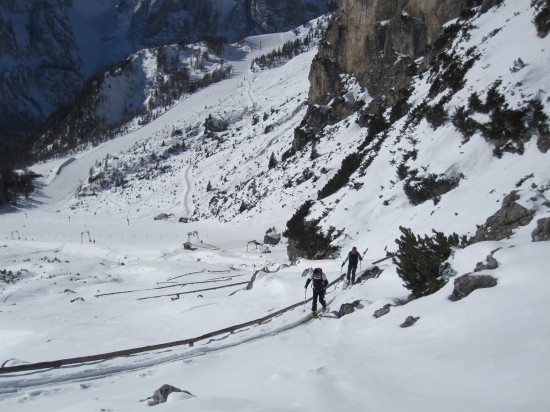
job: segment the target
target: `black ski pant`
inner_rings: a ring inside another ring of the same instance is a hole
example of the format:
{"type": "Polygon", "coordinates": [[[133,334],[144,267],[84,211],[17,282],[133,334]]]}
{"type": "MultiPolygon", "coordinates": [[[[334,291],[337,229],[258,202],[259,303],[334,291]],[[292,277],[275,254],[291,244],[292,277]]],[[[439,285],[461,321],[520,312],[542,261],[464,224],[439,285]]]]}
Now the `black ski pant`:
{"type": "Polygon", "coordinates": [[[349,284],[350,280],[350,273],[351,275],[351,280],[352,284],[355,283],[355,278],[356,274],[357,264],[353,265],[352,264],[348,264],[348,268],[346,278],[349,284]]]}
{"type": "Polygon", "coordinates": [[[325,297],[326,289],[324,288],[320,289],[319,292],[314,286],[313,289],[312,311],[315,312],[317,311],[317,300],[319,300],[324,310],[326,307],[325,297]]]}

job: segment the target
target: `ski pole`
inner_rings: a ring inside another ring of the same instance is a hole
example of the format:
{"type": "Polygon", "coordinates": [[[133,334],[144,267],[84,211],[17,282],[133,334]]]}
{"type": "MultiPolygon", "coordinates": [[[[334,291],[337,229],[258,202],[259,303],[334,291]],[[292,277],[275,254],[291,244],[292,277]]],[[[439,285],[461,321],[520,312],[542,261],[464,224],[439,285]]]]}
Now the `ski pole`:
{"type": "Polygon", "coordinates": [[[303,312],[305,312],[306,299],[307,293],[307,288],[305,288],[304,295],[304,301],[303,312]]]}
{"type": "Polygon", "coordinates": [[[333,292],[336,291],[337,288],[339,283],[342,279],[341,280],[342,276],[342,265],[341,267],[339,277],[338,276],[338,281],[336,282],[335,283],[334,287],[333,292]]]}

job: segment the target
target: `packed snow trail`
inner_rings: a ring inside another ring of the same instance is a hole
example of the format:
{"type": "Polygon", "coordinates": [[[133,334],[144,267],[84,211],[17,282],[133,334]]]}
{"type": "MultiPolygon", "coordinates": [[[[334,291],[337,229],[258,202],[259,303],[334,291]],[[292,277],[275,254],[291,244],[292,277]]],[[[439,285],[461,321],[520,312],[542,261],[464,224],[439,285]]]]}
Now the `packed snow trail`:
{"type": "MultiPolygon", "coordinates": [[[[0,382],[2,382],[0,389],[1,395],[16,394],[23,390],[28,390],[63,383],[83,381],[105,377],[120,373],[126,373],[162,364],[191,359],[211,353],[221,351],[266,338],[272,337],[281,333],[289,331],[313,319],[311,315],[307,314],[285,325],[249,336],[243,338],[234,342],[217,346],[209,346],[214,342],[223,340],[240,333],[246,332],[250,328],[245,328],[233,333],[229,333],[223,337],[212,337],[200,348],[191,348],[182,353],[176,353],[168,355],[155,356],[160,354],[164,354],[168,351],[161,349],[150,350],[145,353],[140,353],[138,358],[134,355],[131,363],[126,363],[127,356],[119,356],[102,360],[96,360],[63,366],[58,368],[39,371],[35,370],[23,372],[5,373],[0,374],[0,382]],[[92,365],[99,365],[106,362],[111,364],[92,369],[85,369],[92,365]],[[27,379],[26,376],[42,375],[36,378],[27,379]],[[63,373],[70,369],[70,373],[63,373]],[[78,368],[83,370],[73,371],[78,368]]],[[[302,302],[295,304],[293,309],[300,308],[302,302]]],[[[334,301],[333,297],[327,301],[327,306],[334,301]]],[[[171,353],[177,349],[170,349],[171,353]]],[[[261,327],[262,323],[256,327],[261,327]]]]}
{"type": "Polygon", "coordinates": [[[183,172],[184,177],[184,181],[183,183],[185,187],[183,197],[183,217],[187,217],[187,218],[191,217],[194,211],[193,202],[193,186],[194,184],[192,180],[192,171],[194,166],[189,162],[185,167],[184,174],[183,172]]]}

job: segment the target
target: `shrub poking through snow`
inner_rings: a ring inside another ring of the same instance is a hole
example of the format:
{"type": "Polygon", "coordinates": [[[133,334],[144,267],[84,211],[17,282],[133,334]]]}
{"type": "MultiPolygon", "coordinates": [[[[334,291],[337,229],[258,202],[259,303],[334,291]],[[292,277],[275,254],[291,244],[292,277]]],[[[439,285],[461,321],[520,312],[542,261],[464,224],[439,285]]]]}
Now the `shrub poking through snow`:
{"type": "Polygon", "coordinates": [[[392,260],[397,266],[397,273],[404,282],[404,286],[411,291],[411,298],[413,299],[428,295],[433,293],[440,289],[446,282],[440,278],[440,265],[447,260],[451,253],[451,248],[459,246],[464,247],[468,242],[465,236],[461,238],[455,233],[449,236],[447,236],[440,232],[433,231],[434,235],[430,237],[426,235],[423,238],[414,234],[410,229],[399,226],[402,234],[396,241],[399,248],[392,260]]]}
{"type": "Polygon", "coordinates": [[[343,160],[342,165],[338,172],[331,178],[323,188],[319,191],[318,196],[319,199],[323,199],[335,193],[343,187],[348,183],[351,176],[359,167],[363,159],[363,155],[354,152],[350,154],[343,160]]]}
{"type": "Polygon", "coordinates": [[[442,175],[429,174],[425,176],[419,177],[413,172],[410,177],[406,180],[403,187],[406,194],[410,201],[414,205],[418,205],[430,199],[436,204],[440,201],[440,196],[459,186],[460,177],[449,177],[442,175]]]}
{"type": "Polygon", "coordinates": [[[467,140],[477,132],[481,133],[487,141],[491,142],[495,147],[494,152],[497,157],[501,157],[504,152],[523,154],[524,148],[524,142],[528,141],[535,133],[538,137],[538,147],[544,154],[550,147],[550,129],[547,116],[544,111],[544,105],[538,100],[525,101],[523,107],[516,109],[510,108],[505,98],[499,91],[500,81],[496,81],[488,91],[485,103],[482,102],[478,94],[474,93],[470,96],[468,108],[458,107],[452,118],[453,125],[460,131],[467,140]],[[489,115],[489,121],[485,123],[480,123],[471,117],[475,112],[489,115]]]}

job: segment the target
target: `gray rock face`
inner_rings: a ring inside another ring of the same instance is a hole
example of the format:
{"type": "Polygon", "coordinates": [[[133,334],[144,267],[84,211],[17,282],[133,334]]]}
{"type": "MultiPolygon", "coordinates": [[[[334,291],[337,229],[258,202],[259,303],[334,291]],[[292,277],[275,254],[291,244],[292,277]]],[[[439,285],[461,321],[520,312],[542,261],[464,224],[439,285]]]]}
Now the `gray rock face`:
{"type": "Polygon", "coordinates": [[[285,31],[319,16],[327,11],[329,6],[327,0],[233,0],[231,7],[227,7],[228,2],[197,0],[120,0],[118,9],[120,14],[127,20],[129,25],[130,37],[136,42],[147,45],[153,45],[173,43],[186,39],[193,41],[206,35],[224,35],[231,40],[240,35],[256,32],[270,32],[285,31]]]}
{"type": "Polygon", "coordinates": [[[497,285],[497,279],[489,275],[477,275],[465,274],[456,279],[455,278],[453,293],[449,296],[449,300],[456,301],[461,299],[467,296],[475,290],[481,288],[486,288],[493,287],[497,285]]]}
{"type": "Polygon", "coordinates": [[[328,10],[329,4],[335,2],[328,0],[251,0],[242,3],[250,3],[249,10],[251,20],[267,32],[277,32],[287,30],[324,13],[328,10]]]}
{"type": "Polygon", "coordinates": [[[537,221],[537,227],[533,231],[531,235],[533,242],[544,241],[550,241],[550,218],[544,218],[537,221]]]}
{"type": "Polygon", "coordinates": [[[550,149],[550,137],[547,135],[543,134],[539,134],[537,138],[537,146],[542,153],[547,153],[550,149]]]}
{"type": "Polygon", "coordinates": [[[516,192],[512,192],[504,198],[501,209],[492,216],[488,218],[484,225],[480,226],[477,231],[475,236],[470,240],[473,244],[481,241],[496,240],[502,240],[512,236],[514,230],[520,226],[524,226],[530,223],[534,215],[534,211],[528,210],[515,202],[519,197],[516,192]]]}
{"type": "MultiPolygon", "coordinates": [[[[389,0],[385,1],[365,0],[340,0],[338,10],[313,62],[309,77],[311,85],[308,99],[309,109],[302,124],[315,128],[325,124],[334,123],[358,108],[345,102],[343,98],[344,91],[340,74],[345,73],[353,75],[362,87],[366,88],[375,101],[381,98],[391,105],[397,101],[400,89],[408,86],[411,80],[406,68],[415,60],[428,54],[428,46],[433,43],[442,24],[458,16],[465,3],[461,0],[422,1],[418,0],[389,0]],[[324,106],[332,100],[330,109],[324,106]]],[[[302,147],[307,137],[297,132],[293,146],[297,151],[302,147]]],[[[429,54],[424,63],[429,64],[429,54]]]]}
{"type": "Polygon", "coordinates": [[[68,14],[71,2],[65,0],[33,1],[24,2],[4,1],[0,3],[0,63],[0,140],[7,138],[20,138],[35,127],[50,113],[56,108],[69,102],[78,90],[83,80],[80,71],[83,66],[68,14]]]}

